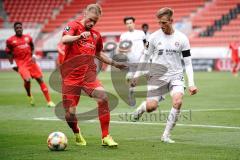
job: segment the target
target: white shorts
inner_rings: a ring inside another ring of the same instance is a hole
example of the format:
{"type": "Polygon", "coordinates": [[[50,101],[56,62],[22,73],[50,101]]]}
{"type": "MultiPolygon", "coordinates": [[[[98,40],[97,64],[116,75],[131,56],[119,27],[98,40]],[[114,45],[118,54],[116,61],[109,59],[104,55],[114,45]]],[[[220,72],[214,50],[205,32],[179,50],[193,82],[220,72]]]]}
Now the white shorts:
{"type": "Polygon", "coordinates": [[[185,87],[184,83],[184,79],[182,74],[177,74],[179,75],[169,76],[164,76],[160,78],[158,77],[151,76],[148,81],[147,92],[147,100],[153,100],[160,101],[164,99],[164,95],[170,92],[171,97],[172,96],[176,93],[180,93],[184,94],[185,87]]]}

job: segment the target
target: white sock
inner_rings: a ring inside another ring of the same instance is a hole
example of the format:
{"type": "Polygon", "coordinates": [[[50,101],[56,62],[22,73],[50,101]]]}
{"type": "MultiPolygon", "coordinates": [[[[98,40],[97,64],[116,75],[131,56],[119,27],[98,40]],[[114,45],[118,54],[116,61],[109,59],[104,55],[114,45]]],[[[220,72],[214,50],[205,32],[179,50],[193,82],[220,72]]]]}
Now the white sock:
{"type": "Polygon", "coordinates": [[[165,137],[169,136],[170,132],[174,127],[178,119],[180,112],[181,111],[177,109],[176,110],[173,106],[169,114],[166,125],[163,135],[163,137],[165,137]]]}
{"type": "Polygon", "coordinates": [[[137,114],[139,115],[144,113],[145,111],[146,113],[146,101],[143,101],[136,110],[137,114]]]}

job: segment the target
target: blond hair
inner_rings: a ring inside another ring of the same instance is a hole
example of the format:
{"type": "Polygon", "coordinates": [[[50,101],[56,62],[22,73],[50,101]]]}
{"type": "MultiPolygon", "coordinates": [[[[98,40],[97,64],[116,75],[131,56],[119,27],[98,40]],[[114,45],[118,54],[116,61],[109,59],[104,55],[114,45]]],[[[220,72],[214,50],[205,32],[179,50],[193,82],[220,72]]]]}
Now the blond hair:
{"type": "Polygon", "coordinates": [[[156,14],[157,18],[161,18],[162,16],[167,15],[169,19],[172,18],[174,12],[173,9],[166,7],[159,9],[156,14]]]}
{"type": "Polygon", "coordinates": [[[102,9],[100,5],[98,4],[89,4],[86,8],[86,10],[84,11],[88,12],[92,12],[99,16],[103,15],[102,14],[102,9]]]}

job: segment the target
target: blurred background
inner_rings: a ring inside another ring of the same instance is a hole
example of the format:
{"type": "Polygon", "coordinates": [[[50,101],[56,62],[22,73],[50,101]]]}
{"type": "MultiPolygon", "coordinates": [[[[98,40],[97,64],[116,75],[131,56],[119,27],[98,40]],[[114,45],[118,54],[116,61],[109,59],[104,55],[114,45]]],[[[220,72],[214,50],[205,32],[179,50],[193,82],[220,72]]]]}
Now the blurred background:
{"type": "Polygon", "coordinates": [[[102,34],[104,41],[104,45],[114,42],[118,44],[120,34],[126,30],[122,20],[126,16],[134,16],[136,19],[136,29],[141,29],[141,25],[145,23],[149,24],[149,33],[153,32],[159,28],[155,15],[156,11],[162,7],[170,7],[174,9],[174,22],[175,27],[186,34],[189,38],[192,49],[193,63],[194,70],[205,71],[210,71],[214,70],[221,71],[231,71],[231,61],[229,51],[229,44],[233,42],[240,41],[240,0],[152,0],[0,0],[0,70],[11,70],[10,66],[5,54],[5,42],[7,38],[15,34],[13,28],[13,23],[17,21],[23,22],[24,29],[24,33],[30,34],[33,37],[35,46],[35,53],[38,58],[38,62],[43,70],[54,70],[56,66],[56,59],[58,55],[57,50],[57,44],[59,43],[63,29],[67,22],[80,17],[84,8],[90,3],[99,3],[103,9],[103,15],[94,28],[102,34]]]}

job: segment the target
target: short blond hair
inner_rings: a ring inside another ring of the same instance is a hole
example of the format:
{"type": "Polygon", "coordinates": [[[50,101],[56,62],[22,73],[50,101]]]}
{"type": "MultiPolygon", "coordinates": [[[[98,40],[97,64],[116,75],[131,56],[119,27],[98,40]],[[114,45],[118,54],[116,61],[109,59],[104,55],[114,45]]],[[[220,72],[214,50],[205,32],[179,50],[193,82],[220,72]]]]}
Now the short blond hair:
{"type": "Polygon", "coordinates": [[[98,4],[89,4],[86,8],[86,10],[84,11],[88,12],[92,12],[99,16],[103,15],[102,14],[102,9],[100,5],[98,4]]]}
{"type": "Polygon", "coordinates": [[[162,16],[167,15],[169,19],[172,18],[174,12],[173,9],[166,7],[159,9],[156,14],[157,18],[161,18],[162,16]]]}

